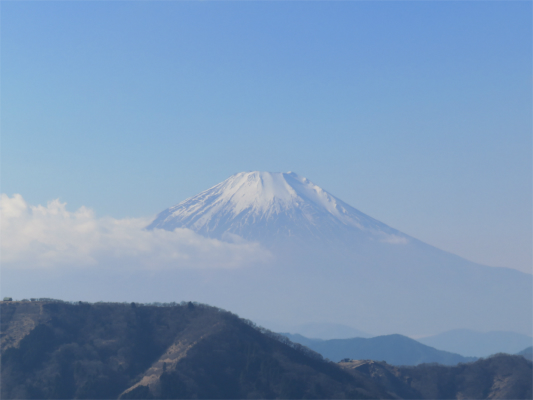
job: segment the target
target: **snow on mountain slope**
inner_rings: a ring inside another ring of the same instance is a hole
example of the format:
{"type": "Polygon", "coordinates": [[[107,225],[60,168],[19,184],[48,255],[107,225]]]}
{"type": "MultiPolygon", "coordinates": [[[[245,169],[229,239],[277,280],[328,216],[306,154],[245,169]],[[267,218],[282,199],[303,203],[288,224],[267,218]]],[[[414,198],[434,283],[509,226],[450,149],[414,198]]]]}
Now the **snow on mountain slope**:
{"type": "Polygon", "coordinates": [[[247,240],[257,240],[266,243],[291,237],[303,240],[316,239],[324,242],[353,240],[354,236],[370,238],[379,242],[406,243],[410,240],[408,236],[366,215],[333,196],[307,179],[292,172],[284,173],[255,172],[240,172],[215,186],[160,213],[147,229],[158,228],[168,230],[184,227],[206,236],[222,239],[229,239],[235,234],[247,240]]]}

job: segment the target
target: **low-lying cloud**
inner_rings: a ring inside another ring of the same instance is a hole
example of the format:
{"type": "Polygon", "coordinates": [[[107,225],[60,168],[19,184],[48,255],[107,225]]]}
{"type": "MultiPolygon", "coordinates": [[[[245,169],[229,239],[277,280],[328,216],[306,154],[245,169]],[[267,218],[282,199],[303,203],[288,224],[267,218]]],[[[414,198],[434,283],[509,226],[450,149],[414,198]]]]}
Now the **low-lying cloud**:
{"type": "Polygon", "coordinates": [[[201,236],[188,229],[177,229],[173,232],[157,229],[149,231],[142,229],[151,222],[151,218],[134,218],[116,219],[108,217],[98,219],[90,208],[82,207],[72,213],[66,209],[66,204],[56,200],[51,201],[45,206],[29,206],[20,194],[16,194],[12,197],[2,194],[0,198],[1,233],[1,254],[2,268],[74,268],[112,266],[141,269],[190,268],[237,268],[271,259],[271,254],[257,243],[243,242],[230,243],[201,236]]]}

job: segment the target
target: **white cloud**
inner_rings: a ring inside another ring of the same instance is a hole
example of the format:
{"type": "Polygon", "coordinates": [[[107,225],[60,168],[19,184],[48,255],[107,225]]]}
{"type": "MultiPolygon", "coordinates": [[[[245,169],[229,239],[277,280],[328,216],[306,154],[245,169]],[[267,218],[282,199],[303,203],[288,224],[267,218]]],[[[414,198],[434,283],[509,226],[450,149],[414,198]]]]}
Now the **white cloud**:
{"type": "Polygon", "coordinates": [[[1,254],[2,268],[36,268],[110,266],[141,269],[182,268],[237,268],[268,260],[273,256],[257,243],[237,242],[230,243],[203,237],[187,229],[177,229],[172,232],[157,229],[152,231],[142,229],[150,222],[150,218],[136,218],[116,219],[108,217],[104,218],[96,218],[92,210],[82,207],[73,212],[67,211],[66,204],[54,199],[45,206],[29,206],[21,195],[17,194],[12,197],[2,194],[0,198],[1,238],[1,254]]]}

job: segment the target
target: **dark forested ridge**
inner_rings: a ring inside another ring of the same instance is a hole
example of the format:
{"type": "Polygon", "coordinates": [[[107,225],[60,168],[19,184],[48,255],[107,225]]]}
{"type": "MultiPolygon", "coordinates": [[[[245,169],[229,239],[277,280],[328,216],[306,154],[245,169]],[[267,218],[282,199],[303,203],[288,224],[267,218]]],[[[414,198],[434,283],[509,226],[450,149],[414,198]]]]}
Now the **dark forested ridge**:
{"type": "Polygon", "coordinates": [[[228,312],[212,307],[190,303],[165,307],[133,304],[71,304],[63,302],[2,302],[2,313],[2,399],[44,398],[49,399],[100,398],[332,398],[390,398],[386,391],[363,375],[355,377],[334,363],[324,361],[321,356],[280,336],[264,331],[228,312]]]}
{"type": "Polygon", "coordinates": [[[532,363],[521,356],[504,354],[499,354],[471,363],[454,366],[444,366],[436,364],[424,364],[416,366],[395,367],[383,362],[357,360],[353,361],[342,362],[339,364],[348,370],[364,373],[402,398],[451,399],[532,399],[532,363]]]}
{"type": "Polygon", "coordinates": [[[406,370],[382,364],[374,371],[359,365],[328,362],[316,353],[283,337],[260,328],[228,312],[209,306],[193,303],[170,304],[165,306],[109,303],[70,303],[55,301],[1,302],[1,341],[2,349],[1,399],[64,399],[89,398],[96,399],[249,398],[436,398],[433,386],[453,388],[442,393],[482,393],[481,398],[489,398],[502,383],[515,398],[531,398],[531,375],[531,363],[522,357],[505,356],[488,368],[478,368],[476,363],[457,367],[421,366],[406,370]],[[476,388],[477,392],[462,391],[455,387],[476,388]]]}

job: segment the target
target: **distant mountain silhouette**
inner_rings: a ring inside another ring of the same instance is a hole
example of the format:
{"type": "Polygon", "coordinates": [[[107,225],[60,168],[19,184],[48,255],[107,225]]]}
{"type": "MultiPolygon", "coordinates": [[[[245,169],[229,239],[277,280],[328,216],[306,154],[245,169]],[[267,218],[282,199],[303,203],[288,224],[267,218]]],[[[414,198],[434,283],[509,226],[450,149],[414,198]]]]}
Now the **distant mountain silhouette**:
{"type": "Polygon", "coordinates": [[[308,323],[297,326],[292,330],[308,338],[313,338],[325,340],[334,339],[344,339],[356,337],[362,337],[367,338],[372,336],[370,334],[343,324],[323,323],[308,323]]]}
{"type": "Polygon", "coordinates": [[[284,333],[288,337],[293,341],[304,345],[315,351],[325,357],[333,361],[338,362],[344,359],[362,359],[382,361],[395,365],[416,365],[424,363],[438,363],[444,365],[455,365],[459,363],[471,362],[476,360],[476,358],[470,357],[464,357],[460,355],[436,349],[425,345],[405,336],[396,334],[369,338],[336,339],[328,340],[323,340],[309,339],[302,336],[284,333]]]}
{"type": "Polygon", "coordinates": [[[533,361],[533,346],[531,346],[515,354],[520,355],[531,361],[533,361]]]}
{"type": "Polygon", "coordinates": [[[514,332],[502,331],[480,332],[464,329],[458,329],[449,331],[429,337],[418,339],[418,341],[427,345],[443,350],[458,353],[465,356],[486,357],[498,353],[503,353],[514,354],[524,348],[532,345],[533,341],[532,337],[514,332]]]}
{"type": "Polygon", "coordinates": [[[314,338],[308,338],[300,334],[294,334],[281,332],[280,335],[286,336],[288,338],[293,342],[301,344],[310,348],[311,348],[311,346],[315,344],[324,342],[326,340],[314,338]]]}

